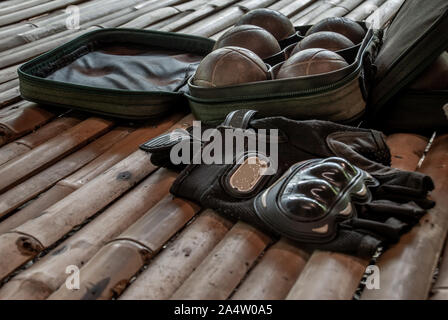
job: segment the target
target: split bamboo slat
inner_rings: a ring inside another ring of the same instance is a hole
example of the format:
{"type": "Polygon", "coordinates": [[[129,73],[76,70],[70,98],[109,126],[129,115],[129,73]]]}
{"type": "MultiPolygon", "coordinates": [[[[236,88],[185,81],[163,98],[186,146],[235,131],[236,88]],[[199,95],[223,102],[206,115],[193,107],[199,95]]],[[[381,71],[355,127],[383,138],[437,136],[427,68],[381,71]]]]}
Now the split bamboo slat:
{"type": "Polygon", "coordinates": [[[152,24],[147,27],[144,28],[144,30],[160,30],[165,27],[172,24],[190,14],[190,12],[188,11],[183,11],[185,12],[180,12],[173,16],[152,24]]]}
{"type": "Polygon", "coordinates": [[[432,209],[420,220],[420,224],[404,235],[399,243],[388,250],[378,259],[377,264],[380,270],[381,286],[379,290],[368,290],[363,292],[362,299],[427,299],[431,286],[434,272],[440,256],[448,229],[448,200],[447,196],[448,188],[448,136],[446,134],[435,139],[419,171],[432,177],[436,187],[430,196],[436,201],[436,206],[432,209]]]}
{"type": "Polygon", "coordinates": [[[88,32],[100,28],[98,27],[92,27],[85,30],[67,30],[58,34],[57,34],[28,43],[19,47],[20,48],[19,53],[17,48],[10,49],[0,52],[0,68],[10,67],[19,63],[25,62],[27,60],[61,45],[75,38],[76,37],[88,32]]]}
{"type": "Polygon", "coordinates": [[[294,0],[280,0],[268,6],[267,8],[274,10],[279,11],[283,8],[296,1],[294,0]]]}
{"type": "Polygon", "coordinates": [[[254,9],[258,8],[265,7],[273,3],[276,0],[245,0],[247,1],[242,1],[235,5],[221,11],[193,24],[188,27],[181,30],[182,33],[187,33],[207,37],[217,33],[230,26],[234,25],[239,19],[243,15],[247,12],[254,9]]]}
{"type": "Polygon", "coordinates": [[[28,1],[24,1],[16,3],[11,3],[7,6],[4,6],[0,7],[0,16],[2,16],[8,14],[25,9],[39,5],[51,1],[49,0],[30,0],[28,1]]]}
{"type": "MultiPolygon", "coordinates": [[[[317,0],[311,4],[306,8],[300,11],[296,14],[290,17],[290,19],[293,23],[295,26],[299,25],[297,22],[299,19],[307,15],[311,12],[318,9],[324,2],[324,0],[317,0]]],[[[303,24],[299,24],[301,25],[303,25],[303,24]]]]}
{"type": "Polygon", "coordinates": [[[74,150],[86,144],[99,136],[112,126],[113,122],[106,120],[92,117],[84,121],[26,153],[0,167],[0,175],[2,178],[0,181],[0,192],[20,182],[67,155],[74,150]]]}
{"type": "Polygon", "coordinates": [[[171,17],[179,13],[177,9],[173,7],[164,7],[147,13],[142,15],[135,19],[120,26],[124,28],[136,28],[141,29],[146,27],[161,20],[171,17]]]}
{"type": "Polygon", "coordinates": [[[17,71],[19,65],[14,65],[9,67],[1,69],[0,72],[0,83],[5,83],[9,81],[11,81],[18,78],[17,71]]]}
{"type": "Polygon", "coordinates": [[[123,233],[99,251],[80,271],[82,277],[79,290],[71,290],[63,285],[48,298],[51,299],[108,299],[120,295],[133,275],[137,273],[162,247],[165,243],[187,223],[199,210],[199,206],[191,202],[168,195],[151,209],[123,233]]]}
{"type": "MultiPolygon", "coordinates": [[[[362,277],[369,263],[369,259],[362,259],[339,253],[316,251],[311,256],[309,260],[294,286],[288,295],[287,299],[352,299],[362,277]]],[[[426,138],[420,136],[407,134],[397,134],[388,137],[387,142],[391,151],[392,159],[392,166],[405,170],[415,170],[428,142],[426,138]]]]}
{"type": "MultiPolygon", "coordinates": [[[[35,256],[39,252],[55,243],[76,226],[82,223],[128,190],[150,173],[157,169],[150,161],[150,156],[142,150],[137,150],[102,174],[58,202],[48,208],[39,216],[27,222],[13,230],[0,236],[0,278],[4,278],[15,269],[35,256]]],[[[160,125],[167,129],[185,126],[185,118],[176,124],[174,117],[160,125]]]]}
{"type": "Polygon", "coordinates": [[[1,109],[0,110],[0,146],[1,146],[30,132],[48,122],[55,117],[55,114],[49,111],[39,107],[35,103],[20,103],[1,109]]]}
{"type": "Polygon", "coordinates": [[[316,7],[312,9],[314,10],[309,11],[304,15],[299,18],[294,20],[294,24],[297,25],[305,25],[309,24],[320,15],[333,8],[338,4],[344,0],[324,0],[316,7]]]}
{"type": "Polygon", "coordinates": [[[368,0],[363,2],[357,7],[350,12],[344,17],[358,21],[362,21],[369,16],[383,4],[386,0],[368,0]]]}
{"type": "Polygon", "coordinates": [[[115,144],[115,143],[123,138],[131,132],[129,128],[120,127],[112,130],[100,137],[96,140],[79,150],[60,160],[53,165],[35,175],[0,195],[0,216],[4,216],[49,188],[65,177],[74,172],[100,155],[115,144]]]}
{"type": "MultiPolygon", "coordinates": [[[[37,26],[28,31],[13,34],[8,37],[3,37],[0,41],[0,47],[2,51],[44,38],[65,30],[67,30],[66,23],[67,18],[69,17],[67,13],[62,13],[54,18],[48,18],[41,22],[34,22],[33,24],[37,26]]],[[[80,26],[88,22],[101,17],[109,15],[117,11],[137,4],[142,2],[142,0],[130,0],[110,1],[102,0],[100,1],[87,2],[78,6],[79,14],[79,22],[80,26]]]]}
{"type": "Polygon", "coordinates": [[[317,0],[298,0],[300,1],[295,1],[280,9],[279,11],[285,15],[289,17],[290,17],[306,8],[314,3],[317,0]]]}
{"type": "Polygon", "coordinates": [[[20,101],[20,92],[18,87],[14,87],[14,88],[9,89],[1,93],[0,94],[0,108],[8,105],[15,102],[20,101]]]}
{"type": "Polygon", "coordinates": [[[404,2],[406,0],[389,0],[384,3],[376,10],[371,15],[366,18],[366,22],[367,22],[373,26],[373,28],[379,28],[383,27],[393,18],[395,14],[404,2]]]}
{"type": "Polygon", "coordinates": [[[66,116],[65,117],[61,117],[43,126],[34,132],[27,135],[6,145],[0,148],[0,166],[7,162],[23,154],[40,145],[45,142],[59,133],[68,129],[72,127],[80,122],[80,118],[66,116]]]}
{"type": "Polygon", "coordinates": [[[236,223],[215,248],[175,292],[170,299],[179,300],[203,299],[218,300],[228,299],[229,297],[258,257],[270,242],[270,238],[255,228],[240,221],[236,223]]]}
{"type": "Polygon", "coordinates": [[[18,79],[14,79],[0,84],[0,92],[3,92],[16,87],[19,85],[19,81],[18,79]]]}
{"type": "Polygon", "coordinates": [[[73,189],[67,186],[63,186],[58,183],[53,187],[41,194],[36,198],[29,202],[25,205],[12,212],[10,215],[0,222],[0,234],[8,232],[19,226],[23,224],[27,221],[39,216],[45,212],[44,210],[48,208],[71,193],[73,189]]]}
{"type": "MultiPolygon", "coordinates": [[[[90,31],[111,27],[133,28],[180,32],[216,39],[232,27],[241,16],[253,9],[267,7],[286,14],[295,25],[313,24],[329,16],[343,16],[360,21],[364,20],[378,28],[387,26],[405,0],[64,0],[8,0],[0,2],[0,178],[0,280],[8,279],[0,288],[0,299],[268,299],[352,299],[369,262],[352,256],[321,251],[306,252],[284,238],[275,242],[255,228],[239,221],[235,224],[209,209],[201,212],[198,205],[169,195],[169,189],[176,176],[175,172],[152,165],[149,154],[137,149],[139,144],[163,132],[192,124],[193,115],[175,114],[158,122],[133,126],[69,111],[50,109],[21,100],[16,69],[30,59],[90,31]],[[81,290],[70,291],[65,287],[67,265],[75,265],[81,268],[81,290]],[[67,30],[68,5],[76,5],[80,13],[80,30],[67,30]]],[[[427,153],[428,139],[418,135],[397,133],[386,138],[392,153],[392,167],[408,170],[418,170],[433,177],[437,188],[431,193],[437,204],[411,231],[377,260],[381,278],[379,290],[363,290],[361,299],[427,299],[448,299],[448,247],[442,257],[438,278],[432,287],[433,275],[440,257],[448,228],[446,192],[448,181],[445,164],[448,160],[448,136],[437,137],[427,153]]]]}
{"type": "Polygon", "coordinates": [[[338,3],[338,4],[322,13],[310,21],[309,20],[309,24],[314,24],[326,18],[333,17],[341,17],[345,15],[355,8],[361,3],[364,1],[362,0],[343,0],[342,2],[338,3]]]}
{"type": "MultiPolygon", "coordinates": [[[[200,5],[195,3],[197,1],[192,1],[195,5],[195,6],[184,8],[183,5],[173,6],[182,12],[187,10],[191,10],[192,12],[181,18],[165,26],[160,29],[162,31],[169,31],[174,32],[186,27],[199,20],[211,14],[237,2],[237,0],[215,0],[204,3],[204,5],[200,5]]],[[[204,1],[199,1],[202,3],[204,1]]],[[[190,4],[189,2],[185,4],[190,4]]]]}
{"type": "Polygon", "coordinates": [[[0,223],[0,233],[6,232],[24,223],[28,220],[33,219],[40,215],[44,210],[84,185],[123,159],[136,150],[138,146],[153,137],[163,132],[165,126],[160,126],[154,127],[150,126],[141,128],[136,130],[120,141],[115,144],[109,149],[97,158],[70,176],[60,181],[52,188],[43,194],[37,199],[5,220],[0,223]]]}
{"type": "Polygon", "coordinates": [[[65,281],[67,277],[65,270],[68,265],[75,265],[81,268],[104,245],[116,237],[131,225],[159,201],[168,194],[168,191],[176,176],[173,172],[163,169],[159,169],[126,194],[78,232],[60,244],[48,254],[28,269],[20,273],[4,285],[0,290],[0,299],[45,299],[59,288],[65,281]]]}
{"type": "MultiPolygon", "coordinates": [[[[32,30],[33,33],[19,35],[23,38],[26,37],[28,43],[20,46],[20,52],[17,52],[17,48],[13,48],[0,52],[0,68],[19,63],[54,48],[83,34],[100,28],[109,27],[117,27],[129,22],[131,20],[137,18],[142,14],[161,8],[171,4],[176,4],[182,2],[178,0],[168,0],[164,1],[152,1],[141,3],[130,8],[128,7],[113,13],[108,16],[99,17],[92,19],[93,15],[87,15],[91,20],[82,24],[82,28],[78,30],[67,30],[53,34],[54,28],[47,32],[41,30],[39,35],[36,30],[32,30]]],[[[65,25],[65,17],[63,25],[59,21],[57,31],[65,25]]],[[[14,38],[12,42],[22,41],[14,38]]],[[[141,1],[130,1],[134,3],[141,1]]]]}
{"type": "Polygon", "coordinates": [[[16,22],[42,14],[49,11],[65,7],[70,5],[74,5],[79,3],[84,0],[54,0],[42,4],[21,10],[16,11],[7,15],[4,15],[0,21],[0,26],[2,26],[16,22]]]}
{"type": "Polygon", "coordinates": [[[431,294],[430,299],[435,300],[448,300],[448,246],[445,241],[445,248],[442,256],[443,258],[440,264],[437,281],[433,286],[431,290],[431,294]]]}
{"type": "Polygon", "coordinates": [[[284,299],[300,274],[308,260],[309,254],[300,249],[295,245],[283,239],[282,239],[267,250],[260,262],[253,269],[231,298],[234,300],[263,300],[268,299],[275,300],[284,299]]]}
{"type": "Polygon", "coordinates": [[[118,15],[112,19],[105,20],[104,22],[100,23],[95,24],[104,28],[117,27],[122,25],[137,18],[142,15],[158,9],[175,5],[176,5],[185,1],[179,0],[159,0],[157,1],[151,1],[145,2],[139,5],[134,6],[132,11],[125,14],[118,15]]]}
{"type": "Polygon", "coordinates": [[[363,260],[355,257],[333,252],[315,251],[311,256],[307,264],[289,293],[286,298],[289,300],[350,300],[359,284],[369,260],[363,260]]]}
{"type": "Polygon", "coordinates": [[[147,300],[168,299],[180,286],[205,258],[216,245],[225,235],[233,224],[211,210],[206,210],[196,218],[194,222],[190,225],[151,262],[146,270],[138,276],[137,280],[132,283],[119,298],[125,300],[132,299],[143,299],[147,300]]]}

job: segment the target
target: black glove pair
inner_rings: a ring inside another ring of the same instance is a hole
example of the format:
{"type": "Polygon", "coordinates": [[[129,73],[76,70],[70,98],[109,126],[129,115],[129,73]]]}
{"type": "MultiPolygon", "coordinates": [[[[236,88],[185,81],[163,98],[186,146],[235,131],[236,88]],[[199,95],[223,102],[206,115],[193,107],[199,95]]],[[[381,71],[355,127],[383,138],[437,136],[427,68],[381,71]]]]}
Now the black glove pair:
{"type": "Polygon", "coordinates": [[[427,193],[434,188],[431,178],[421,173],[403,171],[389,167],[390,154],[381,132],[346,126],[319,120],[296,121],[281,117],[254,119],[256,112],[249,110],[238,110],[229,114],[223,124],[216,128],[223,138],[219,142],[222,146],[230,144],[224,131],[234,129],[235,136],[244,136],[244,151],[239,153],[234,148],[223,150],[226,156],[231,155],[232,163],[222,164],[173,164],[171,151],[182,144],[190,146],[194,150],[185,159],[192,161],[199,152],[203,152],[212,142],[193,137],[191,129],[160,136],[143,144],[141,148],[151,153],[152,163],[161,166],[183,169],[171,188],[172,194],[198,202],[204,207],[214,209],[221,214],[248,222],[275,236],[283,236],[310,248],[343,252],[363,256],[371,256],[377,248],[397,241],[402,234],[417,223],[419,219],[435,203],[427,199],[427,193]],[[272,136],[270,129],[278,129],[278,135],[270,149],[271,154],[253,148],[255,142],[269,141],[272,136]],[[241,129],[253,129],[251,135],[241,129]],[[274,168],[276,172],[265,173],[274,168]]]}

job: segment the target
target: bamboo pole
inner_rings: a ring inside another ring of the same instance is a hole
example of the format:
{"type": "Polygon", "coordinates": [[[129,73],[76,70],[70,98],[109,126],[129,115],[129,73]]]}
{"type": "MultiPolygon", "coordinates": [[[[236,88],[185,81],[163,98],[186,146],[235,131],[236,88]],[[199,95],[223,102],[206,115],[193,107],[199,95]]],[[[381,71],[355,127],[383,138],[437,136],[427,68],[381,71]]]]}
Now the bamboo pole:
{"type": "Polygon", "coordinates": [[[19,84],[19,80],[17,79],[13,79],[4,83],[0,84],[0,92],[3,92],[10,89],[17,87],[19,84]]]}
{"type": "Polygon", "coordinates": [[[28,221],[43,214],[45,212],[44,210],[48,208],[74,191],[72,188],[67,186],[57,184],[45,192],[41,194],[35,199],[29,203],[28,203],[22,208],[20,208],[8,217],[0,222],[0,234],[6,233],[14,229],[28,221]]]}
{"type": "Polygon", "coordinates": [[[20,92],[19,87],[15,87],[13,88],[0,93],[0,108],[4,107],[13,103],[17,102],[21,100],[20,96],[20,92]]]}
{"type": "Polygon", "coordinates": [[[413,171],[417,170],[417,167],[420,160],[423,157],[425,149],[428,144],[428,138],[416,134],[402,133],[397,133],[387,136],[387,143],[391,151],[391,166],[402,170],[413,171]]]}
{"type": "Polygon", "coordinates": [[[182,19],[192,13],[196,8],[201,7],[208,2],[205,0],[194,0],[186,2],[182,2],[179,4],[175,4],[170,6],[178,10],[178,13],[174,15],[159,21],[155,23],[150,24],[143,29],[148,30],[160,30],[174,23],[177,23],[178,20],[182,19]]]}
{"type": "Polygon", "coordinates": [[[160,169],[152,174],[108,208],[92,221],[79,231],[64,241],[29,268],[23,271],[6,283],[0,290],[0,299],[45,299],[65,282],[67,275],[64,271],[68,265],[75,265],[81,268],[101,247],[124,231],[166,195],[177,174],[165,169],[160,169]]]}
{"type": "Polygon", "coordinates": [[[311,256],[307,264],[289,293],[285,299],[292,300],[351,300],[369,261],[338,253],[319,251],[315,251],[311,256]]]}
{"type": "Polygon", "coordinates": [[[291,3],[295,1],[296,0],[282,0],[278,1],[267,7],[270,9],[278,11],[287,6],[291,3]]]}
{"type": "Polygon", "coordinates": [[[160,8],[142,15],[120,26],[123,28],[136,28],[141,29],[159,21],[173,16],[179,13],[177,9],[173,7],[167,7],[163,8],[160,8]]]}
{"type": "Polygon", "coordinates": [[[436,187],[430,196],[436,201],[436,206],[432,209],[420,220],[420,224],[403,236],[399,243],[389,249],[378,259],[377,264],[380,270],[381,281],[379,290],[364,290],[361,299],[426,299],[430,289],[434,272],[441,253],[448,228],[448,200],[447,196],[448,188],[448,134],[435,139],[419,171],[432,177],[436,187]]]}
{"type": "MultiPolygon", "coordinates": [[[[344,254],[320,251],[317,251],[312,254],[310,259],[288,295],[287,299],[332,299],[345,300],[352,299],[354,293],[369,263],[369,259],[362,259],[344,254]]],[[[392,166],[397,168],[414,171],[420,159],[427,144],[428,140],[422,136],[406,134],[396,134],[388,137],[387,142],[391,151],[392,161],[392,166]]]]}
{"type": "Polygon", "coordinates": [[[186,0],[160,0],[158,1],[151,1],[147,4],[143,4],[136,6],[134,6],[134,10],[126,14],[124,14],[113,19],[110,19],[100,24],[97,23],[97,25],[101,25],[101,27],[107,28],[111,27],[120,26],[142,15],[155,10],[166,7],[178,4],[183,2],[186,0]]]}
{"type": "Polygon", "coordinates": [[[58,240],[75,227],[110,203],[155,169],[151,164],[147,155],[142,155],[143,151],[139,150],[134,153],[113,167],[107,172],[71,194],[47,209],[45,213],[35,219],[29,221],[10,232],[0,236],[0,275],[2,279],[15,269],[58,240]]]}
{"type": "MultiPolygon", "coordinates": [[[[18,48],[13,48],[0,52],[0,68],[7,67],[24,61],[52,49],[88,32],[92,31],[99,28],[105,28],[116,27],[128,22],[144,13],[152,11],[167,5],[180,3],[183,0],[168,0],[164,1],[150,1],[150,5],[142,6],[134,6],[135,10],[127,14],[123,14],[122,12],[117,12],[112,15],[116,15],[116,19],[111,19],[111,15],[93,20],[85,24],[81,30],[68,30],[61,32],[52,35],[23,45],[18,48]],[[16,52],[20,49],[19,53],[16,52]]],[[[0,79],[2,78],[0,73],[0,79]]]]}
{"type": "Polygon", "coordinates": [[[43,125],[55,117],[55,114],[39,107],[35,104],[26,102],[28,103],[21,103],[0,109],[0,146],[22,136],[43,125]]]}
{"type": "Polygon", "coordinates": [[[117,27],[142,14],[162,7],[169,4],[176,4],[183,1],[181,0],[167,0],[165,1],[158,1],[155,3],[151,0],[151,5],[143,6],[134,6],[137,9],[128,14],[123,14],[121,11],[116,13],[117,16],[114,20],[109,17],[103,17],[85,24],[83,29],[77,30],[67,30],[26,44],[18,48],[13,48],[0,52],[0,68],[2,68],[19,63],[52,49],[86,33],[101,28],[117,27]],[[16,52],[20,49],[19,53],[16,52]]]}
{"type": "MultiPolygon", "coordinates": [[[[47,19],[35,28],[24,32],[13,34],[0,40],[0,48],[4,50],[12,48],[50,36],[63,31],[67,30],[66,20],[68,16],[65,12],[55,17],[47,19]]],[[[87,2],[87,6],[82,5],[78,7],[79,11],[79,22],[80,26],[88,22],[113,13],[124,8],[127,8],[142,2],[142,0],[128,0],[112,1],[100,0],[102,1],[87,2]]]]}
{"type": "Polygon", "coordinates": [[[52,36],[50,37],[41,39],[31,43],[26,44],[18,48],[14,48],[6,50],[0,53],[0,68],[8,67],[22,62],[63,44],[72,39],[83,34],[94,30],[99,28],[97,27],[93,27],[86,30],[68,30],[52,36]]]}
{"type": "Polygon", "coordinates": [[[366,22],[372,25],[374,28],[379,29],[384,27],[395,15],[398,10],[404,2],[406,0],[389,0],[384,3],[376,10],[371,15],[366,18],[366,22]]]}
{"type": "Polygon", "coordinates": [[[437,279],[431,290],[430,300],[448,300],[448,247],[445,241],[445,247],[440,265],[437,279]]]}
{"type": "Polygon", "coordinates": [[[308,7],[316,1],[314,0],[301,0],[299,1],[295,1],[284,7],[279,10],[280,12],[289,17],[291,17],[301,11],[308,7]]]}
{"type": "Polygon", "coordinates": [[[257,8],[265,7],[274,2],[274,0],[266,0],[260,1],[250,0],[248,1],[243,1],[234,6],[229,7],[214,14],[183,29],[179,30],[180,32],[190,34],[207,37],[217,33],[222,30],[226,28],[235,24],[244,13],[257,8]]]}
{"type": "Polygon", "coordinates": [[[0,21],[0,26],[3,26],[29,18],[42,14],[49,11],[65,7],[69,5],[74,5],[79,3],[84,0],[54,0],[52,1],[28,8],[11,13],[3,17],[0,21]]]}
{"type": "Polygon", "coordinates": [[[235,224],[232,228],[213,250],[170,298],[175,300],[206,299],[220,300],[228,298],[249,269],[271,240],[255,228],[240,221],[235,224]]]}
{"type": "Polygon", "coordinates": [[[349,18],[356,21],[362,21],[370,15],[382,5],[386,0],[370,0],[362,2],[358,7],[357,7],[347,14],[345,17],[349,18]]]}
{"type": "MultiPolygon", "coordinates": [[[[12,24],[7,27],[0,28],[0,38],[4,39],[15,36],[25,33],[29,32],[50,26],[58,21],[64,21],[65,25],[65,20],[68,16],[64,9],[59,10],[55,11],[31,18],[22,22],[12,24]]],[[[100,1],[108,1],[106,0],[90,0],[90,1],[82,3],[77,6],[80,12],[85,10],[85,9],[96,5],[100,1]]],[[[81,28],[83,24],[82,22],[81,28]]]]}
{"type": "Polygon", "coordinates": [[[28,179],[4,193],[0,195],[0,216],[4,216],[49,188],[65,177],[74,172],[100,155],[118,141],[124,138],[130,132],[129,128],[118,127],[105,134],[81,149],[60,160],[51,166],[28,179]]]}
{"type": "Polygon", "coordinates": [[[193,11],[182,18],[179,19],[171,24],[167,25],[160,30],[165,31],[171,31],[171,32],[179,30],[185,28],[193,23],[198,21],[209,15],[229,6],[238,2],[237,0],[217,0],[209,2],[203,5],[192,8],[184,8],[180,6],[176,6],[180,11],[191,10],[193,11]]]}
{"type": "Polygon", "coordinates": [[[0,233],[4,233],[13,229],[24,223],[41,215],[44,210],[86,184],[129,155],[136,150],[139,145],[156,136],[166,130],[171,124],[171,119],[165,119],[166,125],[162,122],[157,126],[144,127],[136,130],[114,145],[101,155],[68,177],[60,181],[52,188],[40,196],[24,208],[17,212],[7,219],[0,223],[0,233]]]}
{"type": "Polygon", "coordinates": [[[291,17],[290,18],[290,19],[293,23],[296,26],[301,25],[303,24],[298,22],[300,22],[299,19],[306,16],[306,15],[310,14],[310,12],[317,10],[324,2],[324,0],[318,0],[312,4],[308,7],[301,11],[291,17]]]}
{"type": "Polygon", "coordinates": [[[0,7],[0,16],[2,16],[18,11],[32,7],[51,1],[49,0],[30,0],[26,1],[22,1],[14,4],[10,4],[9,6],[4,7],[0,7]]]}
{"type": "MultiPolygon", "coordinates": [[[[38,217],[25,223],[9,233],[0,235],[0,279],[2,279],[22,264],[34,257],[37,253],[50,246],[66,234],[74,227],[78,225],[99,211],[156,169],[150,161],[150,156],[142,150],[137,150],[104,173],[60,201],[45,210],[45,213],[38,217]]],[[[173,127],[182,126],[182,121],[173,127]]]]}
{"type": "Polygon", "coordinates": [[[297,25],[306,25],[310,24],[313,20],[323,13],[339,4],[343,0],[338,0],[330,1],[324,0],[326,1],[321,2],[318,6],[314,8],[306,14],[297,19],[294,16],[294,24],[297,25]]]}
{"type": "Polygon", "coordinates": [[[103,248],[80,270],[82,277],[79,290],[70,290],[64,285],[49,297],[50,300],[83,299],[108,299],[120,295],[131,278],[153,255],[199,211],[199,207],[191,202],[168,195],[146,213],[123,233],[103,248]]]}
{"type": "Polygon", "coordinates": [[[313,24],[314,24],[326,18],[333,17],[341,17],[345,15],[355,8],[364,1],[362,0],[344,0],[332,8],[329,9],[322,13],[318,16],[313,19],[308,23],[313,24]]]}
{"type": "Polygon", "coordinates": [[[190,14],[190,12],[186,11],[177,14],[171,17],[160,21],[150,25],[144,28],[144,30],[160,30],[165,27],[173,23],[174,23],[180,19],[181,19],[190,14]]]}
{"type": "Polygon", "coordinates": [[[40,145],[56,135],[57,134],[70,128],[79,123],[80,119],[73,117],[60,117],[29,134],[0,148],[0,166],[9,161],[23,154],[40,145]]]}
{"type": "Polygon", "coordinates": [[[22,0],[5,0],[1,2],[0,3],[0,8],[3,8],[19,4],[20,3],[24,1],[22,0]]]}
{"type": "Polygon", "coordinates": [[[155,300],[168,299],[205,258],[216,245],[225,235],[231,227],[232,223],[211,210],[206,210],[197,217],[194,222],[190,225],[165,249],[159,254],[154,259],[146,270],[138,276],[137,280],[132,283],[120,297],[120,299],[127,300],[155,300]]]}
{"type": "Polygon", "coordinates": [[[5,83],[7,82],[18,78],[17,71],[19,65],[14,65],[0,70],[0,83],[5,83]]]}
{"type": "Polygon", "coordinates": [[[12,161],[7,163],[0,168],[0,176],[2,176],[0,183],[0,190],[4,190],[17,184],[70,153],[74,150],[86,144],[93,139],[101,135],[114,124],[110,121],[92,117],[73,127],[34,149],[12,161]]]}
{"type": "Polygon", "coordinates": [[[297,279],[306,264],[309,254],[300,249],[295,245],[284,239],[281,239],[266,251],[261,260],[249,274],[247,278],[242,283],[231,298],[233,300],[277,300],[284,299],[297,279]]]}

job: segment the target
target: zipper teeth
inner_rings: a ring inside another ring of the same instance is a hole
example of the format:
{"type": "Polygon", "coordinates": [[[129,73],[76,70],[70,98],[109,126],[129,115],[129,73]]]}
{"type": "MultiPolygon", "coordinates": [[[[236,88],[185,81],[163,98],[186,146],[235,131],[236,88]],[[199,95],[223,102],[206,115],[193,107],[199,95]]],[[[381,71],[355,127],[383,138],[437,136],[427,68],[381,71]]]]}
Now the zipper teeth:
{"type": "MultiPolygon", "coordinates": [[[[219,101],[219,103],[223,102],[242,101],[249,101],[259,99],[263,99],[273,97],[278,98],[298,96],[304,96],[314,94],[333,89],[341,87],[346,84],[353,80],[358,76],[360,70],[359,66],[353,73],[338,81],[334,83],[320,87],[303,90],[283,93],[275,93],[269,92],[262,95],[245,96],[241,96],[233,97],[232,99],[219,101]]],[[[193,99],[191,100],[201,101],[205,101],[209,102],[211,100],[215,101],[215,99],[208,99],[192,97],[190,93],[188,97],[193,99]]]]}
{"type": "MultiPolygon", "coordinates": [[[[248,101],[273,97],[278,98],[298,96],[302,95],[303,96],[319,93],[325,91],[330,90],[341,87],[353,80],[358,76],[362,68],[363,60],[362,62],[362,57],[364,53],[372,44],[374,37],[372,34],[372,37],[361,53],[361,60],[358,66],[353,72],[342,79],[331,84],[315,88],[297,91],[282,93],[276,93],[268,92],[261,95],[245,96],[240,96],[234,97],[230,99],[221,100],[217,103],[229,102],[248,101]]],[[[216,102],[216,99],[204,98],[199,98],[192,96],[190,92],[187,97],[193,101],[202,102],[206,102],[210,103],[211,101],[216,102]]]]}

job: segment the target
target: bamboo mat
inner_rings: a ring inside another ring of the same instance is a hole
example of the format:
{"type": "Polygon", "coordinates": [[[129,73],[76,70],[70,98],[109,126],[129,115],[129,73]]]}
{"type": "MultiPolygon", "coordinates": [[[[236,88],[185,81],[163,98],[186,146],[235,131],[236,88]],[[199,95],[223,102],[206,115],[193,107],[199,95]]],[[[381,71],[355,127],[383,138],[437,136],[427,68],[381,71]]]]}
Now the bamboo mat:
{"type": "Polygon", "coordinates": [[[394,167],[425,172],[434,178],[436,189],[432,196],[438,203],[401,242],[375,259],[381,273],[381,289],[361,291],[367,266],[373,262],[341,254],[321,251],[307,252],[284,239],[274,241],[258,230],[242,222],[232,223],[211,210],[204,210],[193,203],[171,196],[168,191],[176,173],[152,165],[147,154],[137,148],[139,144],[168,130],[189,125],[193,119],[192,115],[174,114],[156,123],[132,124],[71,111],[46,108],[20,99],[16,69],[24,62],[88,31],[108,27],[122,27],[171,31],[217,38],[227,30],[247,11],[262,7],[272,8],[288,16],[295,25],[311,24],[330,16],[342,16],[386,26],[404,0],[193,0],[189,1],[161,0],[25,0],[6,0],[0,4],[0,299],[354,299],[448,299],[448,252],[440,259],[448,226],[448,201],[445,195],[448,190],[448,136],[438,136],[434,141],[412,134],[395,134],[388,137],[394,167]],[[70,266],[77,266],[81,273],[80,290],[68,290],[66,284],[70,266]],[[67,10],[80,11],[80,30],[66,30],[67,10]],[[440,268],[437,280],[432,279],[436,268],[440,268]]]}

